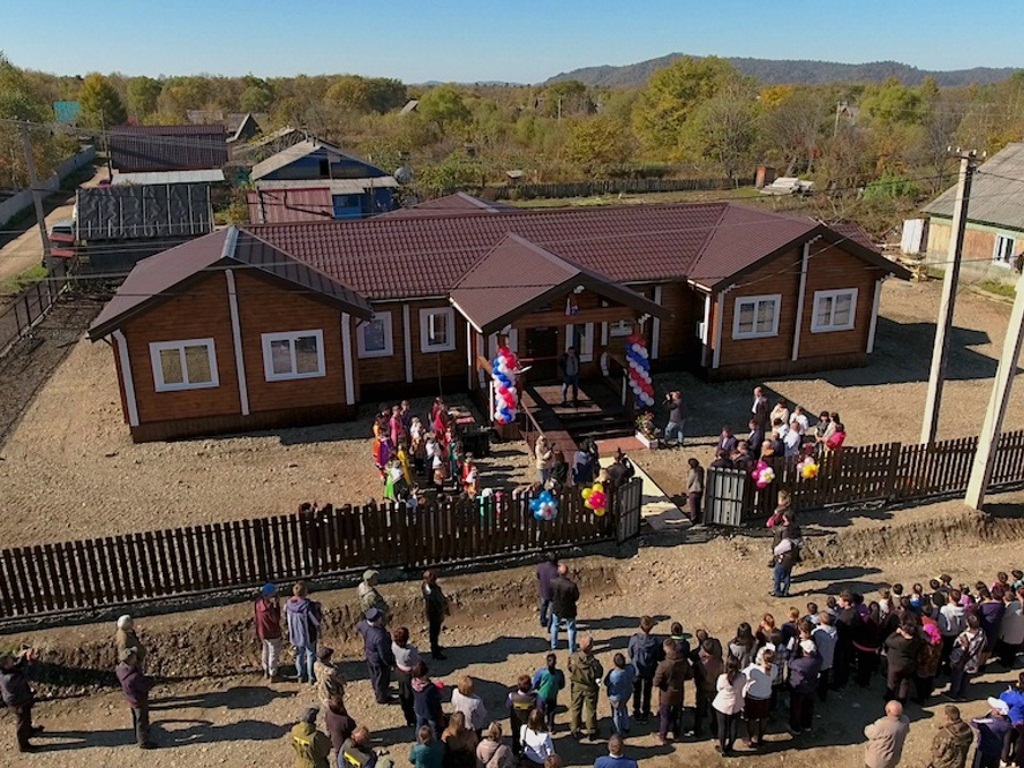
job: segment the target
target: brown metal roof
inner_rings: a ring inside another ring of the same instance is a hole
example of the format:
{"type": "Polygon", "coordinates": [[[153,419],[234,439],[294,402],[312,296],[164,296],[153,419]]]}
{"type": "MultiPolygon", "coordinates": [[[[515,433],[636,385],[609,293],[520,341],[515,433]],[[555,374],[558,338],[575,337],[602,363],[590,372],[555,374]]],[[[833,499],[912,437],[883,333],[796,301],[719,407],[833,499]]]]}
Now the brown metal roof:
{"type": "Polygon", "coordinates": [[[615,302],[664,319],[671,317],[671,313],[637,293],[596,272],[584,268],[514,234],[508,234],[502,241],[468,271],[450,291],[450,301],[481,333],[488,334],[495,332],[513,320],[579,285],[615,302]]]}
{"type": "Polygon", "coordinates": [[[383,300],[445,295],[472,266],[511,233],[619,283],[683,278],[716,226],[727,203],[702,204],[635,206],[550,210],[517,210],[494,214],[448,212],[426,217],[379,216],[364,220],[246,226],[251,231],[290,254],[313,265],[372,300],[383,300]]]}
{"type": "Polygon", "coordinates": [[[391,217],[418,217],[435,215],[440,213],[463,212],[474,212],[497,213],[505,211],[522,210],[506,202],[485,200],[468,194],[464,192],[458,192],[453,194],[425,201],[407,208],[400,208],[383,215],[391,217]]]}
{"type": "Polygon", "coordinates": [[[182,125],[178,126],[123,126],[111,129],[109,135],[109,149],[112,165],[120,171],[127,172],[178,170],[191,170],[219,168],[228,162],[228,151],[225,130],[222,125],[182,125]]]}
{"type": "Polygon", "coordinates": [[[95,341],[108,335],[130,318],[142,313],[170,297],[177,290],[210,271],[242,266],[256,270],[265,275],[340,304],[350,313],[362,319],[368,319],[372,314],[369,303],[355,292],[306,263],[297,260],[250,233],[231,227],[169,249],[139,262],[90,326],[88,333],[91,340],[95,341]]]}

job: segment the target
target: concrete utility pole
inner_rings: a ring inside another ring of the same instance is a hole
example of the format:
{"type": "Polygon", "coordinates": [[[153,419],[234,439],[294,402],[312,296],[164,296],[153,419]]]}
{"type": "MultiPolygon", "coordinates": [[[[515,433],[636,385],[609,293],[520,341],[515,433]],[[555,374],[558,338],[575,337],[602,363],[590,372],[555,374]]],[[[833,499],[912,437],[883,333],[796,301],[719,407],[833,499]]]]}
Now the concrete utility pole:
{"type": "Polygon", "coordinates": [[[23,143],[25,163],[29,178],[29,182],[40,232],[44,255],[44,265],[48,272],[52,272],[54,267],[50,244],[45,217],[42,192],[37,178],[30,134],[30,123],[22,122],[20,126],[23,143]]]}
{"type": "Polygon", "coordinates": [[[952,326],[958,280],[960,271],[969,200],[973,174],[976,168],[977,152],[962,152],[958,149],[957,154],[961,159],[957,194],[954,207],[948,256],[941,298],[921,435],[921,443],[932,444],[936,439],[949,347],[949,337],[952,326]]]}
{"type": "Polygon", "coordinates": [[[1004,417],[1008,407],[1013,380],[1024,341],[1024,273],[1017,282],[1016,294],[992,391],[974,459],[968,484],[965,503],[972,508],[981,512],[992,475],[1004,417]]]}

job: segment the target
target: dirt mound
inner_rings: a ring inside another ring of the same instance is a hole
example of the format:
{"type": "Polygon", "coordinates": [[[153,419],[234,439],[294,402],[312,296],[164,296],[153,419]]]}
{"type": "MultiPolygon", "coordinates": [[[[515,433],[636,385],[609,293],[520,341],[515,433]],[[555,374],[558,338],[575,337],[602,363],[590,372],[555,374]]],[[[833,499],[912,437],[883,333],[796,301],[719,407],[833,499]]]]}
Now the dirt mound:
{"type": "MultiPolygon", "coordinates": [[[[190,679],[248,674],[260,667],[249,602],[243,604],[167,615],[137,618],[141,638],[148,651],[147,672],[166,679],[190,679]]],[[[42,694],[52,696],[80,695],[96,685],[114,685],[112,670],[116,664],[113,622],[45,631],[28,636],[7,638],[3,645],[13,647],[29,641],[39,649],[43,662],[38,677],[42,694]]],[[[523,613],[536,605],[536,577],[533,567],[521,567],[497,572],[456,576],[441,581],[453,604],[449,627],[485,624],[523,613]]],[[[323,644],[334,648],[336,660],[360,663],[362,644],[354,628],[360,617],[354,589],[312,594],[324,607],[323,644]]],[[[414,637],[425,643],[427,631],[417,582],[383,584],[382,590],[394,613],[393,626],[408,626],[414,637]]],[[[601,599],[619,594],[618,565],[603,558],[590,558],[591,562],[575,564],[574,577],[585,599],[601,599]]]]}
{"type": "Polygon", "coordinates": [[[808,536],[808,544],[805,550],[805,561],[834,565],[859,564],[889,557],[903,557],[931,552],[941,553],[951,548],[961,548],[976,544],[1023,540],[1024,536],[1024,519],[1000,517],[964,511],[956,514],[943,515],[934,519],[920,520],[903,524],[884,525],[856,530],[808,536]]]}

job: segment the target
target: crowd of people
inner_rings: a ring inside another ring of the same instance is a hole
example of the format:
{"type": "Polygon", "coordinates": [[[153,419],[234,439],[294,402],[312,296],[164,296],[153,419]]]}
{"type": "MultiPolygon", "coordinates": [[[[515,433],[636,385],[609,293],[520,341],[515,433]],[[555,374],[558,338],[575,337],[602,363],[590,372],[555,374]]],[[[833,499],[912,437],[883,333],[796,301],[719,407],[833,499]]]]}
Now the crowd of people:
{"type": "Polygon", "coordinates": [[[442,495],[465,495],[473,499],[479,492],[479,468],[472,454],[463,450],[461,429],[442,397],[436,397],[428,417],[415,414],[408,400],[381,410],[373,422],[372,457],[383,483],[383,497],[395,501],[408,501],[426,492],[442,495]]]}
{"type": "MultiPolygon", "coordinates": [[[[418,768],[496,768],[561,765],[554,739],[562,691],[568,695],[569,736],[591,742],[602,737],[601,711],[608,712],[609,765],[630,766],[625,740],[656,716],[656,737],[661,745],[713,737],[721,755],[764,751],[767,734],[778,729],[771,719],[780,714],[793,741],[812,731],[816,709],[849,684],[868,689],[880,675],[884,680],[885,715],[865,728],[867,767],[894,768],[910,725],[904,707],[929,704],[941,680],[948,703],[933,737],[932,767],[962,768],[973,743],[978,768],[1024,765],[1024,673],[972,720],[964,720],[958,705],[968,700],[974,678],[995,662],[1010,671],[1024,646],[1024,571],[997,572],[994,582],[956,585],[948,574],[909,587],[894,583],[871,600],[849,589],[819,605],[792,606],[781,619],[766,613],[756,622],[740,622],[733,637],[719,639],[702,627],[689,635],[680,621],[668,622],[669,632],[659,636],[657,620],[643,615],[622,651],[600,660],[592,636],[578,637],[580,592],[566,564],[551,554],[537,566],[539,620],[552,649],[537,666],[509,681],[508,695],[497,710],[483,701],[470,675],[460,675],[451,687],[434,678],[408,627],[398,625],[373,570],[365,572],[356,592],[367,675],[379,706],[398,705],[415,744],[407,759],[418,768]],[[560,668],[558,651],[569,650],[565,669],[560,668]]],[[[301,581],[283,602],[275,585],[265,585],[252,605],[265,680],[280,681],[284,639],[292,646],[296,681],[311,686],[319,706],[307,708],[289,732],[298,768],[358,768],[387,767],[393,758],[374,746],[370,730],[350,715],[345,704],[346,682],[334,662],[334,651],[323,643],[324,612],[301,581]]],[[[119,661],[114,672],[126,699],[139,748],[156,747],[150,732],[149,697],[155,681],[146,673],[147,653],[131,615],[118,618],[113,644],[119,661]]],[[[19,750],[34,751],[31,739],[43,730],[32,723],[33,694],[27,677],[35,652],[26,648],[0,658],[0,692],[15,718],[19,750]]],[[[427,570],[419,586],[431,660],[446,659],[440,638],[451,607],[435,570],[427,570]]]]}

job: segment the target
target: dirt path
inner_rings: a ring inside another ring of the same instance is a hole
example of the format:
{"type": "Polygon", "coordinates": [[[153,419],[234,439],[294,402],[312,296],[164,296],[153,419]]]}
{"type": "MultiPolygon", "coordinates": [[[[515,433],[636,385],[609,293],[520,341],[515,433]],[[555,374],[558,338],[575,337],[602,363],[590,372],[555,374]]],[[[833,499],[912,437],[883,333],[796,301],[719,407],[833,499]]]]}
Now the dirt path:
{"type": "MultiPolygon", "coordinates": [[[[32,267],[41,263],[43,256],[43,248],[38,226],[34,223],[26,232],[0,248],[0,284],[21,274],[32,267]]],[[[45,216],[48,228],[58,220],[73,218],[74,196],[72,195],[69,202],[56,208],[45,216]]],[[[83,187],[96,187],[100,181],[108,175],[105,167],[98,166],[92,178],[82,184],[83,187]]]]}
{"type": "MultiPolygon", "coordinates": [[[[690,633],[703,626],[726,641],[742,619],[754,623],[768,610],[781,619],[790,605],[803,606],[849,586],[875,598],[879,589],[898,580],[909,585],[947,569],[957,581],[972,581],[1021,564],[1019,541],[1009,539],[1011,528],[995,528],[996,541],[977,533],[971,519],[947,512],[950,525],[958,525],[960,547],[945,547],[944,527],[933,525],[880,527],[871,518],[847,520],[857,531],[875,529],[874,542],[888,541],[897,554],[863,561],[839,559],[808,563],[798,571],[794,587],[802,593],[788,600],[770,599],[764,540],[745,535],[683,545],[650,539],[633,558],[592,558],[571,563],[584,571],[581,623],[595,638],[600,659],[607,669],[614,652],[623,650],[641,612],[660,619],[656,632],[664,633],[670,620],[681,620],[690,633]]],[[[147,756],[145,764],[154,768],[287,765],[292,761],[286,729],[315,698],[308,688],[288,683],[267,687],[245,668],[255,670],[256,660],[246,605],[138,620],[146,643],[150,645],[154,665],[181,673],[233,667],[229,676],[163,684],[157,689],[156,734],[164,748],[147,756]]],[[[451,660],[434,664],[435,677],[450,685],[464,672],[473,676],[490,712],[500,718],[506,688],[520,675],[540,666],[548,643],[536,625],[530,568],[442,579],[458,605],[443,637],[451,660]]],[[[136,757],[128,729],[130,716],[117,691],[107,689],[84,697],[43,702],[38,708],[38,721],[46,726],[45,752],[27,757],[17,765],[53,765],[52,751],[62,751],[61,760],[81,768],[105,768],[113,763],[132,764],[136,757]]],[[[769,755],[740,762],[796,768],[863,766],[861,728],[881,714],[882,679],[877,677],[867,691],[849,687],[818,709],[813,733],[794,744],[780,717],[772,722],[769,755]]],[[[374,703],[347,619],[354,591],[319,594],[332,624],[323,641],[336,648],[350,683],[347,696],[350,710],[404,766],[411,738],[397,707],[382,708],[374,703]]],[[[646,765],[726,765],[707,740],[660,747],[650,726],[637,725],[628,752],[646,765]]],[[[95,647],[108,649],[112,626],[72,627],[5,639],[7,645],[31,639],[51,658],[62,647],[65,659],[96,665],[95,647]]],[[[903,764],[924,766],[942,702],[937,696],[927,708],[909,706],[912,725],[903,764]]],[[[426,630],[419,618],[415,583],[385,584],[383,590],[422,647],[426,630]]],[[[567,715],[559,714],[555,746],[570,766],[591,765],[605,744],[577,744],[567,736],[567,715]]],[[[1012,674],[996,670],[973,682],[963,714],[972,718],[985,712],[984,698],[1002,689],[1012,674]]],[[[606,700],[602,694],[600,714],[604,737],[610,729],[606,700]]],[[[864,537],[857,546],[870,550],[871,541],[864,537]]],[[[565,666],[564,642],[558,660],[565,666]]]]}

